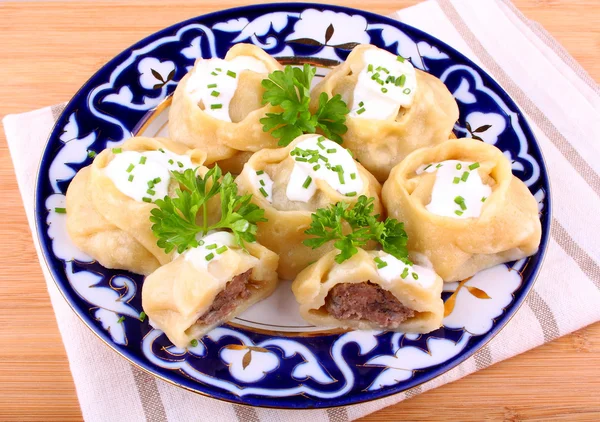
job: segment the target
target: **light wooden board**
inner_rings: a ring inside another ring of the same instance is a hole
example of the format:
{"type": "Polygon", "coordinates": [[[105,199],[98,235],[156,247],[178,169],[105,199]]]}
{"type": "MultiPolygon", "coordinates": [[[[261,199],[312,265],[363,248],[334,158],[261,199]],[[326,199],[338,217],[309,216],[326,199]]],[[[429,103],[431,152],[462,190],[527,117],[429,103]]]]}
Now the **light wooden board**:
{"type": "MultiPolygon", "coordinates": [[[[134,42],[155,31],[184,19],[219,9],[251,3],[243,0],[148,1],[135,2],[36,2],[0,3],[0,115],[26,111],[68,100],[100,66],[134,42]]],[[[26,221],[3,131],[0,141],[0,420],[80,421],[81,416],[66,358],[26,221]]],[[[458,381],[368,416],[365,421],[432,420],[480,421],[485,420],[600,420],[600,323],[458,381]]],[[[530,18],[538,21],[577,59],[596,81],[600,80],[600,2],[596,0],[518,0],[514,3],[530,18]]],[[[413,0],[341,0],[334,3],[361,8],[383,14],[417,3],[413,0]]]]}

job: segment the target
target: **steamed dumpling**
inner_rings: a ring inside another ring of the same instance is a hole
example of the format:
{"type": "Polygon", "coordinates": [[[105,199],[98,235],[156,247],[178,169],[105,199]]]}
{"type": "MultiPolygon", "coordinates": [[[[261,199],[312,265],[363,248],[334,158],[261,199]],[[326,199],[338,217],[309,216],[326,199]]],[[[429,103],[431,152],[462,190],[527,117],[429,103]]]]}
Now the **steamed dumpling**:
{"type": "Polygon", "coordinates": [[[314,89],[311,96],[311,108],[316,109],[320,93],[325,92],[330,96],[340,94],[351,110],[346,122],[348,130],[343,137],[343,145],[354,153],[357,160],[381,182],[386,180],[391,169],[412,151],[422,147],[434,146],[448,139],[459,114],[456,102],[446,87],[440,80],[429,74],[415,69],[410,62],[372,45],[359,45],[351,52],[346,61],[333,69],[314,89]]]}
{"type": "Polygon", "coordinates": [[[540,244],[541,230],[537,202],[524,183],[512,174],[511,163],[497,147],[467,138],[451,140],[432,148],[423,148],[412,153],[393,169],[382,191],[382,197],[389,216],[404,222],[405,229],[409,237],[408,248],[424,255],[430,260],[436,272],[447,282],[465,279],[484,269],[502,263],[520,259],[535,254],[540,244]]]}

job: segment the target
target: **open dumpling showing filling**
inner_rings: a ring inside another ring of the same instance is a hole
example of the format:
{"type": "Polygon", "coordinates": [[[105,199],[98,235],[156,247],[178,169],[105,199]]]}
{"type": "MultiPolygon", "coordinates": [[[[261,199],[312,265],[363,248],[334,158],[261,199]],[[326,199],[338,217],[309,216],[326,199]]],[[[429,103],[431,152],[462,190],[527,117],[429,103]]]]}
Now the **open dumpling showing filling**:
{"type": "Polygon", "coordinates": [[[360,162],[381,182],[385,181],[391,169],[411,152],[419,148],[436,145],[448,139],[459,114],[456,102],[444,84],[434,76],[414,68],[409,61],[372,45],[360,45],[353,49],[346,61],[335,68],[316,86],[311,95],[311,109],[317,109],[319,95],[324,92],[331,96],[339,94],[351,110],[346,122],[348,129],[343,136],[344,146],[352,151],[360,162]]]}
{"type": "Polygon", "coordinates": [[[410,250],[424,254],[431,262],[436,272],[446,281],[457,281],[469,277],[482,270],[498,264],[524,258],[537,252],[541,237],[541,224],[539,219],[537,202],[524,183],[512,174],[511,163],[497,147],[467,138],[448,141],[433,148],[424,148],[412,153],[393,169],[382,191],[382,198],[390,216],[404,222],[409,237],[408,246],[410,250]]]}
{"type": "Polygon", "coordinates": [[[198,169],[198,173],[204,173],[208,170],[202,166],[206,155],[199,150],[189,150],[184,146],[165,139],[155,139],[138,137],[129,139],[120,147],[105,150],[98,154],[91,165],[80,170],[70,184],[66,194],[67,228],[70,237],[75,245],[107,268],[122,269],[146,275],[171,260],[171,256],[158,247],[149,219],[151,211],[155,206],[152,201],[172,194],[179,185],[171,176],[171,170],[198,169]]]}
{"type": "Polygon", "coordinates": [[[359,249],[355,255],[340,264],[335,261],[336,251],[331,251],[299,274],[292,284],[293,293],[300,305],[300,313],[305,320],[315,325],[359,329],[383,329],[406,332],[427,333],[440,327],[443,318],[442,279],[431,269],[400,260],[382,251],[367,251],[359,249]]]}
{"type": "Polygon", "coordinates": [[[292,279],[311,262],[315,261],[333,248],[331,241],[314,250],[301,243],[307,238],[304,232],[310,225],[312,213],[318,209],[327,207],[338,202],[355,203],[360,195],[375,198],[375,213],[381,214],[380,185],[372,175],[354,160],[350,152],[338,144],[318,135],[304,135],[297,138],[285,148],[275,149],[266,149],[256,153],[252,156],[236,180],[241,193],[252,193],[254,202],[265,210],[266,222],[258,223],[257,241],[280,256],[278,272],[282,279],[292,279]]]}
{"type": "Polygon", "coordinates": [[[225,58],[198,59],[193,69],[181,79],[175,91],[169,114],[169,136],[175,141],[186,145],[191,148],[200,148],[207,152],[207,165],[223,160],[219,165],[225,170],[238,174],[251,152],[265,148],[276,147],[278,141],[268,132],[264,132],[260,120],[266,113],[274,110],[273,106],[261,104],[264,90],[261,83],[269,73],[283,68],[278,62],[260,48],[250,44],[237,44],[229,50],[225,58]]]}
{"type": "Polygon", "coordinates": [[[198,239],[201,245],[187,250],[172,261],[156,270],[145,279],[142,292],[142,305],[153,326],[162,330],[177,347],[187,347],[192,340],[199,338],[216,326],[235,317],[253,304],[269,296],[275,290],[278,280],[276,271],[278,259],[277,255],[257,243],[247,242],[245,246],[246,250],[240,248],[231,233],[223,231],[216,231],[198,239]]]}

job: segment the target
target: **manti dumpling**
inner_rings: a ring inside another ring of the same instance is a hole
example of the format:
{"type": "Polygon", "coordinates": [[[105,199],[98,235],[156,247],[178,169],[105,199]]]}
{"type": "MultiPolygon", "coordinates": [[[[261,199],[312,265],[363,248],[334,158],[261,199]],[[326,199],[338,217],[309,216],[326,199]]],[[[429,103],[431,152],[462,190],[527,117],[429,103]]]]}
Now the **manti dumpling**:
{"type": "Polygon", "coordinates": [[[66,194],[67,230],[75,245],[107,268],[122,269],[145,275],[170,261],[172,257],[157,246],[157,240],[151,229],[150,212],[154,206],[153,201],[173,193],[178,184],[171,176],[171,170],[183,170],[187,168],[197,168],[202,175],[208,170],[202,166],[206,155],[200,150],[188,150],[185,146],[165,139],[136,137],[128,140],[118,148],[106,149],[96,156],[92,164],[80,170],[70,184],[66,194]]]}
{"type": "Polygon", "coordinates": [[[357,329],[383,329],[414,333],[427,333],[440,327],[443,319],[444,307],[441,297],[443,283],[441,278],[430,268],[402,261],[382,251],[366,251],[360,248],[357,254],[340,264],[335,262],[336,251],[331,251],[301,272],[293,282],[292,289],[295,296],[300,305],[300,314],[307,321],[315,325],[357,329]]]}
{"type": "Polygon", "coordinates": [[[511,163],[497,147],[468,138],[451,140],[432,148],[426,148],[415,151],[393,169],[381,193],[389,216],[404,222],[404,226],[409,238],[408,243],[409,250],[424,254],[431,262],[436,272],[446,281],[458,281],[471,276],[481,270],[498,264],[523,258],[536,253],[540,244],[541,230],[537,202],[524,183],[512,174],[511,163]]]}
{"type": "Polygon", "coordinates": [[[346,123],[348,130],[343,137],[343,145],[354,153],[357,160],[381,182],[386,180],[391,169],[412,151],[422,147],[434,146],[448,139],[459,114],[458,107],[453,97],[444,84],[434,76],[414,68],[409,61],[371,45],[358,45],[349,55],[346,61],[333,69],[313,90],[311,96],[311,109],[317,109],[319,96],[323,91],[330,96],[340,94],[350,110],[346,123]]]}
{"type": "Polygon", "coordinates": [[[314,250],[302,244],[307,237],[304,233],[311,225],[311,214],[319,208],[324,208],[341,201],[353,205],[361,194],[374,199],[374,212],[379,215],[382,209],[379,197],[381,187],[375,178],[351,157],[350,152],[334,142],[318,135],[302,135],[289,144],[286,148],[261,150],[252,156],[236,180],[240,192],[253,194],[253,201],[265,211],[265,217],[269,221],[258,224],[257,238],[259,242],[280,256],[278,272],[282,279],[292,279],[310,263],[315,261],[334,247],[330,242],[314,250]]]}
{"type": "Polygon", "coordinates": [[[272,105],[262,105],[263,90],[261,83],[271,72],[282,69],[281,65],[273,58],[258,47],[250,44],[237,44],[229,50],[224,59],[214,58],[197,60],[193,69],[181,79],[175,91],[169,113],[168,129],[170,138],[191,148],[199,148],[207,152],[206,165],[223,160],[219,165],[224,171],[239,174],[244,163],[250,156],[249,152],[254,152],[264,148],[277,147],[277,140],[268,132],[264,132],[260,120],[268,112],[274,111],[272,105]]]}
{"type": "Polygon", "coordinates": [[[238,315],[253,304],[269,296],[275,290],[278,280],[276,271],[278,260],[277,255],[259,244],[246,242],[244,250],[239,247],[231,233],[217,230],[201,239],[204,244],[186,251],[171,262],[159,268],[145,279],[142,292],[142,305],[153,327],[161,329],[176,346],[184,348],[188,346],[191,340],[199,338],[216,326],[238,315]]]}

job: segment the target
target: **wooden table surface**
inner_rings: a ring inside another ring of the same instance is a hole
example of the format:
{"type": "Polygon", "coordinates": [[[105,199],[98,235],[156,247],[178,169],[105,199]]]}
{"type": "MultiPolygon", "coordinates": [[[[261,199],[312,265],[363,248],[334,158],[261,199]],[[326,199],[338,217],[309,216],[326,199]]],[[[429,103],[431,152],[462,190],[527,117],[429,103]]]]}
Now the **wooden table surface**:
{"type": "MultiPolygon", "coordinates": [[[[209,0],[183,1],[148,0],[144,1],[28,2],[0,2],[0,115],[23,112],[68,100],[96,70],[115,55],[144,36],[181,20],[215,10],[250,3],[246,0],[209,0]]],[[[4,134],[0,131],[0,291],[0,420],[81,420],[81,415],[67,361],[45,285],[32,243],[4,134]]],[[[460,380],[368,416],[365,421],[416,420],[508,420],[600,420],[600,322],[585,329],[460,380]]],[[[600,1],[594,0],[515,0],[515,4],[526,16],[539,22],[580,62],[596,81],[600,81],[600,1]]],[[[336,3],[384,14],[417,3],[417,0],[341,0],[336,3]]]]}

